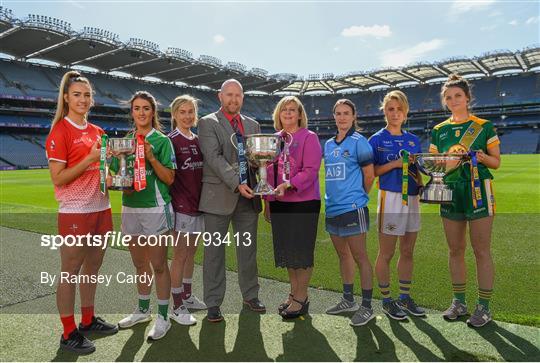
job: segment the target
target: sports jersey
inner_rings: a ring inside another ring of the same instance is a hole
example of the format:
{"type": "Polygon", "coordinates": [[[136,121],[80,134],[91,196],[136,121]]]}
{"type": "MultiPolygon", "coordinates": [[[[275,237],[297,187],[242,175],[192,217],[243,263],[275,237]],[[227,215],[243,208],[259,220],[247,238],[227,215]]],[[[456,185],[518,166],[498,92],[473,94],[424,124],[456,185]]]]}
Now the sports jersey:
{"type": "MultiPolygon", "coordinates": [[[[67,168],[71,168],[79,163],[89,154],[94,143],[99,140],[104,132],[101,128],[88,122],[81,126],[66,117],[55,124],[46,140],[46,154],[48,161],[55,161],[65,163],[67,168]]],[[[103,211],[110,207],[108,194],[102,194],[99,187],[100,183],[99,160],[92,164],[78,177],[70,183],[60,186],[54,186],[55,197],[59,204],[59,213],[87,213],[103,211]]]]}
{"type": "MultiPolygon", "coordinates": [[[[454,122],[449,119],[435,126],[432,131],[431,139],[430,152],[435,153],[455,152],[460,153],[467,152],[470,150],[481,150],[486,153],[488,148],[501,144],[495,130],[493,124],[489,121],[470,115],[469,120],[460,123],[454,122]],[[479,128],[479,132],[473,140],[470,139],[474,133],[475,128],[479,128]]],[[[462,165],[459,169],[447,175],[444,179],[446,183],[461,182],[471,182],[470,169],[468,165],[462,165]]],[[[493,177],[487,167],[481,163],[478,163],[479,179],[492,179],[493,177]]]]}
{"type": "MultiPolygon", "coordinates": [[[[146,171],[146,188],[138,192],[128,193],[123,193],[122,198],[122,205],[131,208],[148,208],[162,206],[171,202],[171,197],[169,193],[169,187],[157,177],[150,163],[147,159],[145,163],[146,171]]],[[[175,155],[171,141],[168,137],[156,129],[152,129],[145,138],[152,146],[152,151],[156,159],[165,167],[171,169],[176,169],[175,155]]],[[[129,175],[133,176],[135,160],[135,154],[127,156],[127,168],[129,175]]],[[[119,163],[118,159],[113,157],[111,164],[110,169],[116,172],[119,167],[119,163]]]]}
{"type": "MultiPolygon", "coordinates": [[[[399,159],[401,156],[400,151],[404,150],[410,153],[421,153],[421,147],[420,142],[417,136],[402,129],[402,135],[393,135],[385,128],[383,128],[369,138],[369,142],[373,150],[374,160],[374,165],[383,165],[391,161],[399,159]]],[[[379,189],[394,192],[402,193],[402,180],[403,172],[401,168],[394,168],[388,172],[379,176],[379,189]]],[[[415,179],[417,172],[417,166],[409,163],[408,195],[418,195],[418,186],[415,179]]]]}
{"type": "Polygon", "coordinates": [[[199,203],[202,186],[202,179],[203,157],[200,149],[197,135],[193,134],[193,138],[189,138],[182,134],[179,129],[176,129],[168,135],[172,143],[178,167],[176,170],[174,183],[170,187],[173,208],[175,212],[191,215],[199,215],[198,207],[199,203]]]}
{"type": "Polygon", "coordinates": [[[335,137],[328,140],[324,145],[325,179],[326,188],[325,199],[326,213],[327,217],[333,217],[366,206],[368,202],[369,198],[364,189],[362,168],[373,163],[373,155],[371,147],[367,141],[362,135],[351,128],[341,142],[337,142],[335,137]]]}

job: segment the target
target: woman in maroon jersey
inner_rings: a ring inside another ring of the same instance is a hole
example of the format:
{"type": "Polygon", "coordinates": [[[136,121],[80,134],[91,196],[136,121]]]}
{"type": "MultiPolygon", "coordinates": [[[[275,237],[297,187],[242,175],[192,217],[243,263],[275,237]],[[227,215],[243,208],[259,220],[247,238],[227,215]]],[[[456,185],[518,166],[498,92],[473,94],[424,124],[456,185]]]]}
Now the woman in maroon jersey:
{"type": "Polygon", "coordinates": [[[199,147],[199,142],[196,134],[191,131],[191,127],[196,126],[197,116],[197,100],[189,95],[183,95],[176,98],[170,105],[173,131],[168,135],[173,145],[178,167],[175,172],[175,179],[170,189],[175,215],[175,238],[178,242],[174,249],[174,256],[170,267],[171,279],[171,289],[174,302],[172,319],[183,325],[191,325],[197,322],[188,309],[206,309],[206,305],[191,293],[191,289],[194,266],[194,257],[197,248],[196,241],[198,236],[193,233],[202,233],[204,229],[203,215],[198,210],[200,195],[202,187],[202,177],[203,157],[199,147]]]}

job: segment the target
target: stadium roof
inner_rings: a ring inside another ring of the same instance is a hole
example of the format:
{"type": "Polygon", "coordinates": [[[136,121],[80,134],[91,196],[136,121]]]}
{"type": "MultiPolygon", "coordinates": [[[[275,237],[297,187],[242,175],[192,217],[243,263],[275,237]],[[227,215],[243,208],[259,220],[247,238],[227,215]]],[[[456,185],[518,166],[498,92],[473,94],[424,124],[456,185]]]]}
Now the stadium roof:
{"type": "Polygon", "coordinates": [[[74,31],[69,23],[61,20],[39,15],[30,15],[22,20],[14,18],[10,10],[0,6],[0,52],[10,55],[18,59],[41,59],[55,62],[63,66],[89,66],[104,72],[119,71],[130,74],[135,77],[154,77],[166,82],[181,82],[194,86],[204,86],[217,90],[222,82],[229,78],[236,78],[243,84],[246,91],[260,91],[268,93],[284,92],[298,94],[315,92],[326,93],[335,93],[342,90],[358,91],[378,87],[394,87],[404,84],[423,83],[447,77],[451,73],[458,73],[462,75],[479,75],[489,76],[502,71],[527,71],[540,66],[540,44],[515,52],[505,50],[488,53],[474,58],[458,57],[434,63],[419,63],[400,68],[379,69],[368,72],[350,72],[344,75],[336,76],[330,73],[321,75],[313,75],[303,78],[293,74],[279,74],[269,75],[266,70],[258,68],[248,70],[246,66],[236,62],[223,63],[220,59],[206,55],[201,55],[196,59],[190,51],[172,47],[162,52],[158,44],[145,40],[133,38],[123,43],[116,34],[102,29],[85,27],[80,31],[74,31]]]}

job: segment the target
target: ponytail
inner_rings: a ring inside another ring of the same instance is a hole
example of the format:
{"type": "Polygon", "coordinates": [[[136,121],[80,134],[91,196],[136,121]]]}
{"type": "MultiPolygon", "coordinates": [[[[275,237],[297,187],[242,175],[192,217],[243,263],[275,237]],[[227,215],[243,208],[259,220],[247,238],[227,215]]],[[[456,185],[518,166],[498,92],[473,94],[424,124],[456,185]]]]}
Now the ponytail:
{"type": "Polygon", "coordinates": [[[79,72],[75,71],[68,71],[63,76],[60,84],[55,115],[51,124],[51,131],[56,123],[64,118],[68,113],[69,109],[68,105],[65,101],[64,97],[68,92],[70,87],[73,83],[77,82],[86,83],[91,89],[91,84],[87,78],[82,76],[79,72]]]}

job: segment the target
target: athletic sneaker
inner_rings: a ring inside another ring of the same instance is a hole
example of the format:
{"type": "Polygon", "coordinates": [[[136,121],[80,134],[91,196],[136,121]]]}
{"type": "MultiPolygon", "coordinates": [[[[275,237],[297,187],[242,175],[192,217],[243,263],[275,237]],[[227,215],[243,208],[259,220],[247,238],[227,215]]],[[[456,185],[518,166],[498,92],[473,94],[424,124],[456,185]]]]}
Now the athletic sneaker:
{"type": "Polygon", "coordinates": [[[366,324],[375,317],[375,316],[372,309],[360,305],[360,306],[356,312],[351,319],[350,324],[350,325],[355,326],[362,326],[366,324]]]}
{"type": "Polygon", "coordinates": [[[72,352],[78,354],[87,354],[95,352],[95,344],[83,335],[76,329],[70,333],[67,339],[64,338],[63,334],[61,335],[60,344],[60,348],[64,350],[72,352]]]}
{"type": "Polygon", "coordinates": [[[384,313],[388,315],[391,318],[397,320],[403,320],[407,319],[407,315],[405,311],[404,311],[399,303],[395,300],[392,300],[388,302],[383,302],[383,309],[384,313]]]}
{"type": "Polygon", "coordinates": [[[184,305],[182,305],[175,310],[173,312],[170,316],[171,319],[182,325],[193,325],[197,322],[195,318],[184,305]]]}
{"type": "Polygon", "coordinates": [[[183,303],[186,308],[196,310],[203,310],[207,309],[207,308],[206,304],[199,299],[194,295],[192,295],[187,299],[183,300],[183,303]]]}
{"type": "Polygon", "coordinates": [[[458,299],[453,299],[451,306],[445,311],[443,313],[443,318],[447,320],[455,320],[459,317],[462,316],[467,315],[467,306],[459,301],[458,299]]]}
{"type": "Polygon", "coordinates": [[[426,315],[424,309],[416,305],[415,301],[410,297],[409,297],[405,299],[399,299],[399,305],[400,303],[402,309],[406,311],[408,313],[414,316],[421,317],[426,315]]]}
{"type": "Polygon", "coordinates": [[[141,310],[137,307],[132,314],[129,315],[121,320],[120,320],[118,324],[119,328],[128,328],[140,323],[147,322],[151,320],[151,318],[152,320],[150,308],[145,312],[141,312],[141,310]]]}
{"type": "Polygon", "coordinates": [[[81,334],[86,335],[93,333],[100,335],[112,335],[118,333],[118,326],[107,322],[102,319],[102,318],[94,316],[90,325],[84,327],[81,322],[78,329],[81,334]]]}
{"type": "Polygon", "coordinates": [[[339,314],[345,312],[353,312],[357,310],[358,310],[359,305],[355,301],[351,302],[345,299],[342,299],[341,301],[334,306],[331,307],[326,310],[327,315],[328,314],[333,314],[331,315],[339,314]]]}
{"type": "Polygon", "coordinates": [[[171,327],[171,323],[169,318],[165,319],[164,319],[162,315],[158,314],[154,324],[150,330],[148,334],[148,339],[151,340],[157,340],[163,338],[167,332],[171,327]]]}
{"type": "Polygon", "coordinates": [[[483,326],[490,322],[492,319],[490,310],[485,309],[484,305],[478,304],[475,310],[468,320],[467,319],[467,324],[472,327],[478,328],[483,326]]]}

